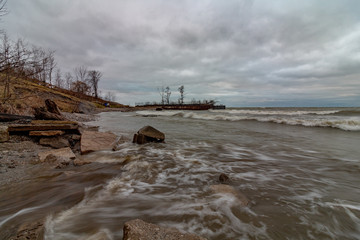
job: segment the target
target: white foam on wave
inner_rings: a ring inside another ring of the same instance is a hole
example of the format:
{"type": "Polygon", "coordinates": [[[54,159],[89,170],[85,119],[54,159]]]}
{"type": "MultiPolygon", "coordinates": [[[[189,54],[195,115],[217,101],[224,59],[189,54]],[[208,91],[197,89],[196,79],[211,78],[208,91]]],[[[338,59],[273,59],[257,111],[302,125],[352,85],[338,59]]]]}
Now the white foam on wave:
{"type": "MultiPolygon", "coordinates": [[[[239,166],[239,162],[233,161],[225,164],[220,161],[212,161],[204,152],[212,146],[204,142],[193,143],[183,142],[174,146],[170,145],[164,148],[156,148],[150,145],[140,146],[135,145],[130,148],[140,148],[142,157],[133,159],[126,163],[120,175],[110,180],[106,184],[86,189],[84,198],[80,203],[65,211],[49,217],[46,223],[46,239],[79,239],[93,236],[83,236],[73,231],[75,222],[88,216],[110,219],[125,218],[134,218],[144,216],[152,216],[160,219],[167,215],[176,216],[187,215],[187,222],[171,222],[165,224],[168,226],[173,226],[181,230],[207,236],[217,236],[222,234],[230,238],[241,235],[245,236],[249,234],[261,236],[266,236],[266,225],[261,226],[242,221],[233,213],[233,208],[238,208],[236,198],[226,195],[214,197],[208,186],[216,183],[218,172],[232,172],[232,168],[239,166]],[[108,203],[119,201],[119,206],[108,203]],[[214,229],[213,225],[220,226],[214,229]]],[[[261,176],[254,173],[250,175],[237,174],[232,177],[235,181],[239,178],[244,179],[269,181],[261,176]]],[[[102,162],[106,162],[106,156],[111,159],[115,153],[102,152],[104,156],[100,157],[102,162]]],[[[236,151],[249,151],[239,146],[236,151]]],[[[122,155],[121,150],[115,154],[122,155]]],[[[242,210],[246,215],[248,210],[242,210]]],[[[128,154],[129,150],[123,151],[128,154]]],[[[235,155],[241,157],[240,153],[235,155]]]]}
{"type": "Polygon", "coordinates": [[[27,208],[22,209],[11,215],[4,218],[5,219],[0,222],[0,228],[8,222],[15,218],[19,216],[33,212],[46,206],[50,205],[50,203],[46,203],[48,204],[45,204],[38,206],[27,208]]]}
{"type": "Polygon", "coordinates": [[[151,116],[155,117],[160,116],[175,116],[175,115],[183,113],[183,111],[176,111],[173,110],[169,111],[136,111],[136,114],[142,116],[151,116]]]}
{"type": "Polygon", "coordinates": [[[360,119],[355,117],[347,119],[335,118],[304,118],[283,116],[274,116],[276,115],[268,116],[252,116],[240,115],[218,114],[211,114],[191,112],[179,112],[171,116],[176,116],[181,117],[202,120],[227,121],[239,121],[252,120],[262,122],[269,122],[281,124],[292,125],[296,125],[310,127],[326,127],[337,128],[342,130],[351,131],[360,131],[360,119]]]}
{"type": "Polygon", "coordinates": [[[290,116],[309,115],[327,115],[334,114],[340,112],[340,110],[326,110],[328,111],[321,110],[317,111],[313,111],[307,110],[309,111],[289,110],[241,110],[232,109],[228,110],[209,110],[210,112],[219,113],[237,114],[248,115],[286,115],[290,116]]]}
{"type": "Polygon", "coordinates": [[[138,111],[137,114],[144,116],[155,116],[178,117],[201,120],[224,121],[241,121],[250,120],[262,122],[269,122],[290,125],[296,125],[310,127],[329,127],[349,131],[360,131],[360,117],[344,118],[334,117],[330,116],[322,117],[319,115],[328,115],[340,112],[339,110],[325,111],[290,111],[248,110],[210,110],[202,112],[186,111],[163,111],[159,112],[151,111],[138,111]],[[313,116],[302,117],[305,115],[315,115],[313,116]]]}

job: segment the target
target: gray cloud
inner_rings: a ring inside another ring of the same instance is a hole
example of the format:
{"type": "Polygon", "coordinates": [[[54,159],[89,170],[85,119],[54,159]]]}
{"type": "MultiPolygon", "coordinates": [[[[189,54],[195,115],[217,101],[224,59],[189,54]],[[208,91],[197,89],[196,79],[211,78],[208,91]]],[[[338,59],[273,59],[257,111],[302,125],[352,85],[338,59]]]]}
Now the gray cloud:
{"type": "Polygon", "coordinates": [[[57,59],[63,71],[71,71],[75,66],[86,65],[90,68],[96,68],[104,73],[100,86],[103,92],[115,91],[119,102],[130,104],[141,101],[153,101],[159,99],[157,88],[163,85],[172,87],[174,101],[177,97],[177,87],[185,84],[186,98],[214,98],[231,106],[310,105],[358,105],[360,94],[359,78],[360,74],[360,1],[345,1],[317,2],[308,0],[304,1],[267,1],[233,0],[221,1],[211,0],[189,1],[142,0],[106,1],[84,0],[72,1],[18,0],[8,2],[9,15],[3,19],[4,29],[13,37],[24,37],[31,43],[56,50],[57,59]]]}

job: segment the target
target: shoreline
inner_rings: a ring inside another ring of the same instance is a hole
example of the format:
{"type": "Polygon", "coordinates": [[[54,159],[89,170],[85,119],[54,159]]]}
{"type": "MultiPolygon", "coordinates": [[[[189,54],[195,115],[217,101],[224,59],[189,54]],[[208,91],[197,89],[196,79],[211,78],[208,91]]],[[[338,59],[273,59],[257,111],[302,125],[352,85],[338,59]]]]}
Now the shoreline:
{"type": "MultiPolygon", "coordinates": [[[[0,144],[0,191],[5,192],[9,189],[20,186],[30,180],[40,177],[42,172],[50,171],[56,168],[54,164],[50,162],[40,162],[39,153],[55,150],[53,147],[40,144],[39,141],[40,137],[33,137],[22,134],[10,134],[9,140],[0,144]]],[[[24,239],[21,237],[29,237],[25,239],[43,239],[45,218],[41,217],[34,222],[20,222],[17,230],[13,229],[9,229],[11,237],[10,239],[24,239]]],[[[90,114],[70,113],[61,112],[68,120],[77,122],[81,128],[95,128],[86,125],[86,122],[92,121],[96,121],[98,117],[95,115],[100,112],[95,112],[90,114]]],[[[86,162],[86,156],[82,156],[79,152],[73,149],[76,157],[81,162],[82,161],[86,162]]],[[[7,126],[14,122],[1,122],[0,126],[7,126]]],[[[67,172],[67,165],[63,169],[63,173],[67,172]]]]}

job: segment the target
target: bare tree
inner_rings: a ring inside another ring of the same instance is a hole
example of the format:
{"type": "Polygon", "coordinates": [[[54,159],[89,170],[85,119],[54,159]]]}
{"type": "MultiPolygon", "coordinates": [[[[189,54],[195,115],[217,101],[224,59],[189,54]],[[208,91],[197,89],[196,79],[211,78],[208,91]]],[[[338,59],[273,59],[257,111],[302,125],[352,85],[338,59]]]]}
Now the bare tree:
{"type": "Polygon", "coordinates": [[[47,69],[47,73],[49,81],[50,86],[51,88],[52,82],[52,73],[57,64],[56,64],[54,55],[55,51],[48,50],[50,51],[47,52],[48,64],[47,69]]]}
{"type": "Polygon", "coordinates": [[[178,89],[180,93],[179,104],[183,104],[184,102],[184,86],[183,85],[178,88],[178,89]]]}
{"type": "Polygon", "coordinates": [[[55,74],[55,85],[60,88],[63,88],[63,80],[61,74],[61,70],[58,68],[57,67],[55,74]]]}
{"type": "Polygon", "coordinates": [[[39,55],[41,59],[41,65],[40,63],[41,69],[40,79],[44,84],[46,83],[47,75],[47,71],[46,71],[48,66],[49,60],[47,57],[47,54],[44,49],[40,48],[39,51],[39,55]]]}
{"type": "Polygon", "coordinates": [[[4,74],[3,79],[4,83],[4,87],[3,98],[5,102],[9,97],[10,99],[10,78],[11,64],[11,60],[12,56],[10,40],[6,34],[3,35],[3,36],[0,55],[1,59],[0,61],[1,63],[1,67],[0,72],[4,74]]]}
{"type": "Polygon", "coordinates": [[[10,41],[10,40],[6,34],[4,34],[1,40],[0,49],[0,73],[2,73],[1,79],[4,83],[4,91],[3,100],[6,101],[10,98],[10,80],[15,81],[20,78],[34,77],[44,82],[45,82],[46,78],[46,70],[48,67],[48,56],[43,49],[37,47],[33,47],[30,51],[27,47],[23,40],[19,39],[15,42],[10,41]]]}
{"type": "Polygon", "coordinates": [[[65,75],[65,88],[69,90],[71,89],[71,86],[73,81],[73,77],[70,72],[67,72],[65,75]]]}
{"type": "Polygon", "coordinates": [[[114,102],[115,100],[115,96],[113,92],[109,91],[108,91],[104,98],[107,102],[108,101],[114,102]]]}
{"type": "Polygon", "coordinates": [[[0,17],[1,17],[7,14],[8,12],[5,6],[6,6],[7,0],[0,0],[0,17]]]}
{"type": "Polygon", "coordinates": [[[16,42],[14,48],[14,57],[13,55],[14,61],[14,69],[16,69],[17,74],[16,78],[22,77],[26,76],[26,69],[28,61],[30,57],[30,51],[28,51],[25,43],[23,39],[19,38],[16,42]]]}
{"type": "Polygon", "coordinates": [[[83,94],[88,95],[90,91],[91,87],[84,82],[80,81],[76,81],[72,83],[71,88],[72,91],[83,94]]]}
{"type": "Polygon", "coordinates": [[[93,90],[93,95],[94,93],[95,98],[98,98],[98,81],[99,83],[101,76],[102,78],[102,73],[100,71],[92,70],[88,72],[88,81],[93,90]]]}
{"type": "Polygon", "coordinates": [[[80,81],[85,83],[87,79],[88,73],[88,71],[86,67],[84,66],[79,66],[74,69],[74,73],[75,79],[76,81],[80,81]]]}
{"type": "Polygon", "coordinates": [[[171,93],[170,88],[168,85],[165,90],[166,103],[169,104],[170,104],[170,97],[171,93]]]}
{"type": "Polygon", "coordinates": [[[47,75],[47,70],[49,59],[47,54],[46,51],[39,47],[33,46],[31,52],[31,60],[30,64],[31,66],[31,70],[29,74],[30,75],[36,78],[45,84],[46,83],[47,75]]]}
{"type": "MultiPolygon", "coordinates": [[[[8,13],[7,8],[6,10],[6,6],[7,0],[0,0],[0,18],[8,13]]],[[[0,30],[0,33],[3,33],[3,30],[0,30]]]]}
{"type": "Polygon", "coordinates": [[[161,97],[161,104],[164,105],[165,103],[165,98],[166,100],[165,93],[165,89],[163,85],[160,90],[160,88],[158,88],[158,91],[161,97]]]}

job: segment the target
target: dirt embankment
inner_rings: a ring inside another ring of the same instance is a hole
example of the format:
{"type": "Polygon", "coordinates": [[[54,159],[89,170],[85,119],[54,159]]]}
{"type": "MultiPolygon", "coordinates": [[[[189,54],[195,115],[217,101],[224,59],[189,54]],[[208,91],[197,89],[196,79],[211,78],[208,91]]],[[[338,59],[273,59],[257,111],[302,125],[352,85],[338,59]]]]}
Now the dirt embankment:
{"type": "MultiPolygon", "coordinates": [[[[77,93],[64,89],[58,88],[54,86],[45,86],[41,83],[35,80],[12,79],[10,83],[10,96],[5,98],[3,97],[4,87],[4,82],[0,81],[0,113],[16,114],[21,115],[34,115],[34,108],[43,107],[45,99],[50,99],[54,101],[62,112],[67,112],[72,113],[74,112],[87,114],[106,107],[104,107],[105,100],[77,93]]],[[[113,102],[109,102],[111,107],[122,108],[128,108],[128,106],[113,102]]]]}

